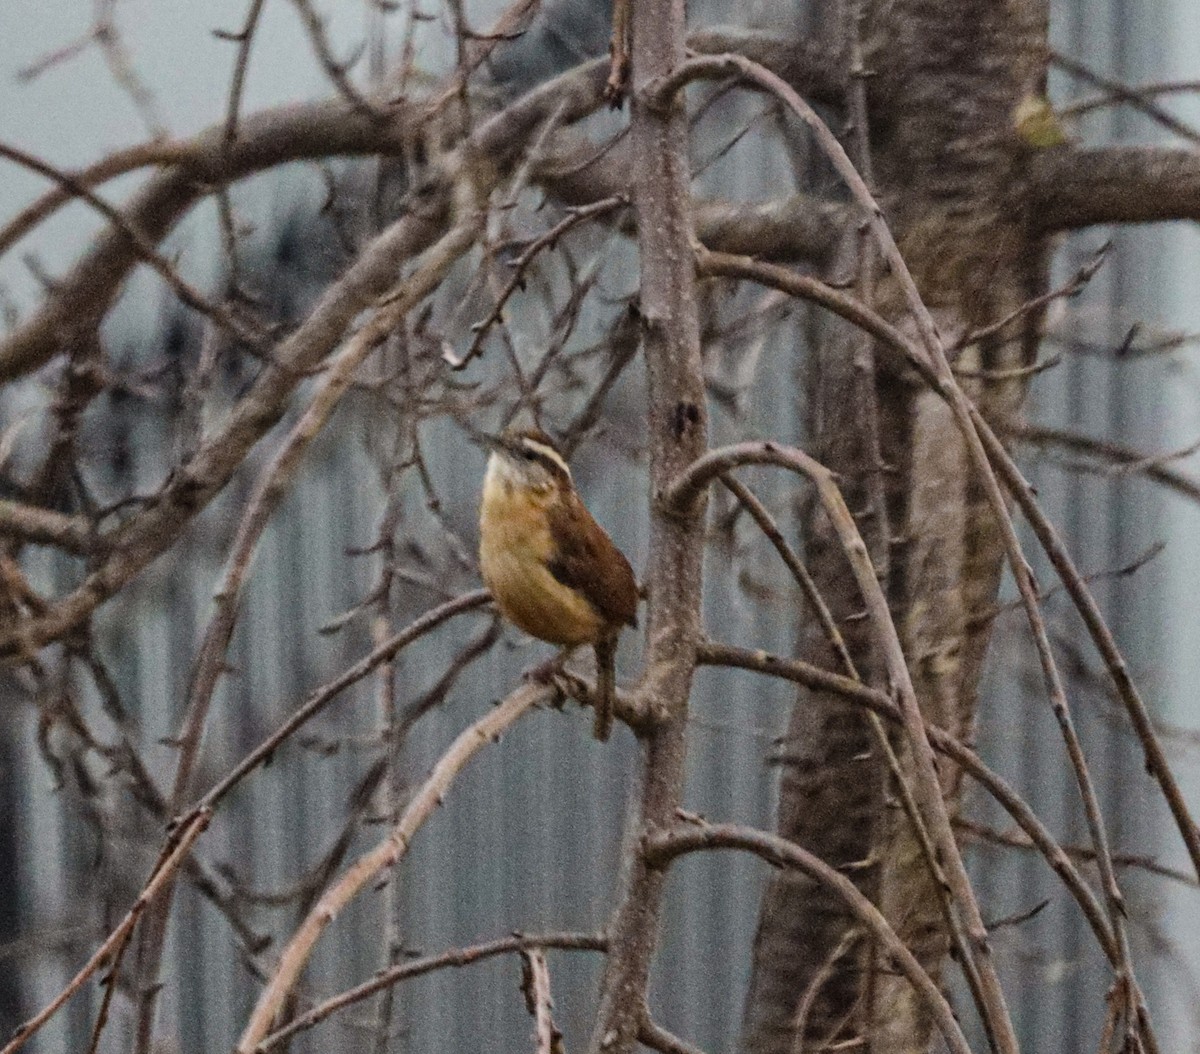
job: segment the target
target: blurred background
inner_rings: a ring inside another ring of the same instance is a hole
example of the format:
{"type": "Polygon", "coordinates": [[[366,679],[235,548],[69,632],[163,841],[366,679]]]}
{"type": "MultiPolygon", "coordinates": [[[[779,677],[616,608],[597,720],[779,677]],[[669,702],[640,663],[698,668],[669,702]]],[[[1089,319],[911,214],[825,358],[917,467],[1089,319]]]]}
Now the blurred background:
{"type": "MultiPolygon", "coordinates": [[[[206,742],[201,783],[210,784],[319,685],[370,648],[370,617],[360,610],[378,578],[380,524],[387,515],[437,544],[405,554],[426,572],[395,584],[396,625],[446,596],[479,586],[470,566],[483,457],[449,421],[423,424],[422,447],[439,505],[415,487],[390,508],[388,478],[397,440],[378,399],[356,394],[308,457],[299,482],[264,537],[206,742]]],[[[337,920],[308,972],[309,995],[330,995],[379,969],[383,917],[408,955],[483,940],[512,931],[596,930],[607,916],[636,744],[626,731],[602,750],[589,737],[590,716],[570,706],[522,724],[463,776],[390,885],[337,920]]],[[[170,928],[161,1020],[181,1051],[229,1050],[259,987],[252,979],[337,863],[377,839],[379,709],[375,686],[364,681],[291,743],[219,814],[170,928]]],[[[117,84],[99,47],[57,57],[108,9],[102,0],[7,0],[0,9],[0,137],[69,170],[165,129],[184,136],[223,120],[234,49],[211,32],[241,26],[245,3],[124,0],[112,9],[130,65],[149,94],[117,84]]],[[[121,852],[101,851],[88,773],[62,770],[71,750],[0,673],[0,1037],[57,992],[125,909],[152,863],[162,831],[133,809],[122,817],[121,852]]],[[[1028,418],[1147,450],[1178,450],[1200,436],[1200,380],[1187,334],[1200,332],[1200,238],[1192,226],[1088,231],[1063,241],[1056,268],[1069,276],[1111,235],[1114,250],[1081,298],[1054,306],[1046,352],[1063,358],[1033,385],[1028,418]],[[1166,344],[1158,355],[1112,352],[1166,344]]],[[[1169,739],[1172,763],[1199,809],[1200,506],[1131,474],[1089,472],[1079,459],[1061,454],[1023,460],[1096,592],[1169,739]]],[[[200,519],[186,541],[104,609],[95,629],[110,681],[154,775],[168,772],[190,664],[252,475],[243,475],[200,519]]],[[[752,860],[716,855],[682,862],[672,873],[665,944],[653,990],[657,1019],[713,1053],[736,1049],[763,873],[752,860]]],[[[968,856],[993,919],[1049,904],[1032,920],[997,931],[997,953],[1028,1049],[1095,1050],[1095,1020],[1080,998],[1105,976],[1068,898],[1037,856],[976,839],[968,856]]],[[[98,487],[111,494],[152,491],[170,465],[179,408],[175,364],[196,361],[204,334],[143,268],[128,284],[103,336],[131,383],[108,394],[89,416],[85,434],[98,487]]],[[[351,194],[373,177],[372,161],[293,166],[236,185],[231,193],[246,233],[241,265],[275,318],[295,322],[346,260],[335,215],[325,208],[330,177],[351,194]]],[[[773,747],[794,693],[729,671],[701,671],[691,728],[689,806],[711,818],[772,826],[773,747]]],[[[408,737],[395,796],[420,776],[485,701],[501,697],[548,649],[475,614],[405,652],[394,673],[402,698],[437,703],[408,737]]],[[[981,752],[1029,798],[1064,841],[1083,842],[1085,832],[1019,611],[999,618],[977,732],[981,752]]],[[[1151,855],[1166,870],[1187,865],[1077,622],[1064,599],[1047,603],[1117,850],[1151,855]]],[[[1053,46],[1088,66],[1129,84],[1197,77],[1200,7],[1187,1],[1056,0],[1053,46]]],[[[721,366],[729,397],[715,406],[714,440],[752,434],[804,441],[800,385],[810,321],[804,308],[744,303],[752,325],[708,334],[717,364],[731,341],[756,352],[721,366]]],[[[396,988],[396,1050],[522,1049],[530,1034],[514,962],[501,959],[396,988]]],[[[1136,952],[1166,1050],[1200,1050],[1200,913],[1194,883],[1127,870],[1136,952]]],[[[724,529],[718,504],[706,587],[709,618],[727,640],[789,653],[796,636],[792,589],[746,523],[724,529]]],[[[637,460],[642,380],[635,362],[608,400],[604,427],[573,463],[581,492],[638,568],[645,557],[645,480],[637,460]]],[[[726,97],[697,124],[694,157],[705,192],[743,201],[780,197],[804,167],[784,153],[756,101],[726,97]]],[[[501,99],[608,47],[608,5],[562,0],[545,4],[535,30],[499,49],[487,77],[501,99]]],[[[242,112],[332,94],[292,5],[267,3],[251,54],[242,112]]],[[[0,292],[10,326],[102,228],[89,209],[71,205],[0,259],[0,292]]],[[[385,77],[408,5],[325,3],[329,39],[363,85],[385,77]]],[[[586,955],[551,954],[557,1018],[570,1050],[586,1038],[599,969],[586,955]]],[[[610,305],[635,291],[636,258],[618,235],[586,230],[571,243],[610,305]]],[[[169,239],[166,250],[212,291],[225,281],[214,205],[204,204],[169,239]]],[[[530,365],[567,322],[549,277],[542,297],[513,301],[508,318],[518,359],[530,365]]],[[[804,0],[741,4],[693,2],[692,24],[804,28],[804,0]]],[[[38,1051],[85,1050],[100,993],[93,984],[30,1045],[38,1051]]],[[[1162,134],[1141,115],[1107,107],[1070,126],[1084,142],[1153,142],[1162,134]]],[[[361,1050],[375,1015],[367,1003],[296,1043],[298,1050],[361,1050]]],[[[416,67],[429,78],[453,66],[452,40],[440,15],[418,25],[416,67]]],[[[0,437],[45,405],[50,393],[37,377],[0,391],[0,437]]],[[[582,361],[611,338],[609,317],[584,305],[564,345],[582,361]]],[[[34,174],[7,166],[0,182],[0,219],[6,220],[46,188],[34,174]]],[[[468,322],[487,310],[465,269],[436,308],[468,322]]],[[[41,549],[30,563],[41,586],[72,579],[70,558],[41,549]]],[[[796,509],[780,479],[764,473],[754,481],[794,534],[796,509]]],[[[1055,73],[1049,94],[1057,107],[1095,91],[1055,73]]],[[[86,706],[119,728],[94,680],[76,687],[86,706]]],[[[1162,103],[1183,120],[1200,120],[1200,98],[1181,94],[1162,103]]],[[[973,797],[966,814],[999,830],[1007,820],[973,797]]],[[[0,475],[19,477],[22,444],[0,451],[0,475]]],[[[108,201],[122,201],[143,178],[133,174],[103,188],[108,201]]],[[[576,404],[565,383],[550,418],[565,424],[576,404]]],[[[499,4],[471,4],[471,23],[488,25],[499,4]]],[[[127,1023],[115,1020],[105,1044],[124,1050],[127,1023]]],[[[233,394],[247,378],[230,366],[218,383],[233,394]]],[[[628,634],[621,663],[631,673],[638,650],[628,634]]]]}

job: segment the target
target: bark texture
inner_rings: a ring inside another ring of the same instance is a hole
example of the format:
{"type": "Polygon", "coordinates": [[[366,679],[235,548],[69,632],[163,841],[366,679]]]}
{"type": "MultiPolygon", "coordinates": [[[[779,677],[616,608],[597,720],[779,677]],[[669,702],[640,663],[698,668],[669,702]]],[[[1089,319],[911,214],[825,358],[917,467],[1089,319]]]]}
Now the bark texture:
{"type": "Polygon", "coordinates": [[[637,848],[644,834],[671,826],[683,798],[688,705],[699,637],[705,502],[699,499],[684,515],[663,509],[656,497],[707,448],[707,421],[693,258],[687,116],[680,98],[661,109],[647,103],[646,85],[669,74],[684,61],[685,0],[639,0],[632,6],[632,181],[639,222],[640,301],[647,380],[647,414],[651,496],[650,555],[645,575],[649,591],[646,670],[639,691],[658,715],[653,727],[643,736],[641,766],[625,844],[634,848],[627,858],[618,905],[607,928],[610,942],[597,1018],[588,1049],[591,1054],[630,1054],[646,1021],[644,1002],[649,969],[657,948],[666,875],[649,865],[637,848]]]}
{"type": "MultiPolygon", "coordinates": [[[[1040,2],[901,0],[878,8],[867,22],[868,67],[878,73],[870,87],[870,146],[875,175],[890,224],[947,344],[1006,315],[1040,292],[1045,284],[1045,245],[1028,203],[1029,150],[1014,131],[1013,112],[1021,98],[1042,92],[1046,60],[1047,12],[1040,2]]],[[[854,349],[854,335],[831,325],[807,379],[810,450],[838,475],[883,579],[926,718],[958,737],[969,738],[1003,553],[993,514],[969,470],[963,445],[947,407],[912,378],[854,349]]],[[[882,751],[860,711],[827,695],[804,691],[788,728],[778,821],[780,833],[837,866],[873,899],[925,968],[938,975],[950,944],[938,890],[904,811],[898,807],[882,751]]],[[[745,1048],[757,1054],[817,1050],[857,1037],[880,1053],[927,1050],[932,1023],[909,985],[889,968],[837,901],[802,876],[783,871],[773,878],[764,897],[744,1025],[745,1048]]],[[[861,618],[862,601],[816,505],[805,514],[807,557],[863,677],[884,688],[861,618]]],[[[1037,351],[1029,315],[987,340],[965,345],[957,363],[985,373],[1027,364],[1037,351]]],[[[995,424],[1017,413],[1024,392],[1021,380],[976,380],[968,391],[995,424]]],[[[799,643],[804,658],[836,669],[836,657],[813,619],[799,643]]],[[[877,306],[903,324],[901,302],[884,274],[876,289],[877,306]]],[[[953,795],[958,775],[947,767],[940,774],[953,795]]]]}

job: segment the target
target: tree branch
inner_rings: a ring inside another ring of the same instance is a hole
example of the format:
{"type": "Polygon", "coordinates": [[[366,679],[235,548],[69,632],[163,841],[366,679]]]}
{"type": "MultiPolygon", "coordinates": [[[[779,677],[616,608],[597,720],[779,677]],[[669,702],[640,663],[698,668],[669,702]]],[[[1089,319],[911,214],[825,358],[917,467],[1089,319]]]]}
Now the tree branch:
{"type": "Polygon", "coordinates": [[[211,810],[204,809],[199,811],[173,832],[151,877],[124,918],[71,981],[45,1008],[28,1021],[19,1026],[11,1040],[0,1050],[0,1054],[15,1054],[108,960],[109,956],[125,945],[131,932],[141,915],[171,879],[190,851],[193,844],[206,828],[211,817],[211,810]]]}
{"type": "Polygon", "coordinates": [[[557,1046],[561,1050],[561,1033],[554,1024],[552,1012],[553,1008],[549,971],[544,951],[540,948],[522,949],[523,973],[522,987],[528,1010],[535,1022],[535,1054],[555,1054],[557,1046]]]}
{"type": "MultiPolygon", "coordinates": [[[[1102,906],[1067,854],[1029,806],[1001,776],[986,766],[974,751],[942,729],[931,725],[927,729],[933,748],[947,757],[975,779],[1005,809],[1059,877],[1075,899],[1108,960],[1115,966],[1118,962],[1117,948],[1102,906]]],[[[701,664],[737,668],[787,680],[820,692],[833,693],[865,707],[893,723],[902,723],[898,705],[885,693],[800,660],[786,658],[763,651],[748,650],[714,642],[705,642],[699,647],[698,660],[701,664]]]]}
{"type": "Polygon", "coordinates": [[[1058,148],[1036,152],[1029,161],[1030,214],[1044,233],[1075,230],[1098,224],[1155,222],[1200,219],[1200,153],[1194,150],[1148,146],[1144,147],[1058,148]]]}
{"type": "MultiPolygon", "coordinates": [[[[179,751],[168,809],[173,814],[188,800],[213,693],[225,666],[225,656],[238,614],[242,586],[250,571],[259,538],[286,493],[311,443],[317,438],[349,387],[359,366],[415,305],[425,298],[475,240],[481,217],[474,208],[468,208],[468,214],[427,252],[418,266],[333,359],[306,409],[267,468],[263,472],[241,520],[226,571],[216,595],[216,610],[207,627],[189,687],[187,703],[178,739],[179,751]]],[[[140,956],[139,1011],[139,1036],[151,1036],[158,988],[157,976],[169,918],[173,890],[169,888],[147,920],[140,956]]]]}
{"type": "Polygon", "coordinates": [[[662,1054],[705,1054],[700,1048],[684,1040],[658,1025],[647,1015],[643,1021],[638,1034],[638,1040],[642,1045],[658,1051],[662,1054]]]}
{"type": "MultiPolygon", "coordinates": [[[[1052,447],[1084,455],[1112,465],[1121,466],[1124,472],[1143,474],[1150,479],[1193,501],[1200,502],[1200,480],[1180,470],[1169,467],[1162,460],[1137,449],[1090,437],[1077,432],[1034,425],[1015,425],[1007,429],[1007,434],[1018,441],[1042,448],[1052,447]]],[[[3,503],[0,503],[0,519],[3,514],[3,503]]]]}
{"type": "MultiPolygon", "coordinates": [[[[563,121],[577,120],[598,105],[605,64],[596,60],[536,88],[487,121],[443,162],[440,183],[429,193],[416,195],[425,208],[414,208],[376,238],[341,279],[330,286],[304,323],[277,347],[272,361],[231,413],[222,432],[206,443],[182,469],[174,474],[155,500],[124,525],[104,536],[114,555],[44,614],[0,634],[0,659],[14,655],[27,656],[77,625],[172,544],[181,529],[220,491],[239,467],[248,451],[284,414],[288,399],[304,373],[320,363],[338,342],[359,311],[372,305],[391,285],[398,267],[410,256],[428,247],[447,228],[449,195],[461,179],[471,183],[473,192],[484,197],[504,166],[519,156],[530,132],[553,114],[563,121]]],[[[74,272],[77,278],[87,271],[89,257],[74,272]]],[[[0,381],[3,377],[3,350],[0,346],[0,381]]],[[[51,334],[56,340],[62,332],[52,327],[51,334]]]]}
{"type": "Polygon", "coordinates": [[[849,879],[809,852],[775,835],[736,825],[699,823],[649,833],[644,840],[644,853],[652,867],[665,867],[678,856],[698,851],[720,849],[741,849],[755,854],[775,866],[796,868],[835,893],[863,926],[870,931],[886,954],[910,982],[924,1000],[949,1048],[957,1054],[970,1054],[970,1048],[950,1006],[936,984],[928,975],[879,911],[849,879]]]}
{"type": "Polygon", "coordinates": [[[345,689],[366,677],[381,664],[391,660],[402,649],[456,615],[483,607],[490,602],[490,595],[486,590],[480,589],[455,598],[428,611],[382,643],[331,682],[314,691],[281,726],[207,791],[195,808],[214,808],[251,771],[267,758],[294,732],[319,712],[345,689]]]}
{"type": "Polygon", "coordinates": [[[440,954],[411,960],[381,972],[370,980],[326,1000],[263,1039],[255,1049],[255,1054],[264,1054],[299,1033],[315,1027],[334,1013],[398,983],[441,969],[464,967],[499,955],[533,949],[553,949],[602,952],[608,947],[603,935],[578,933],[532,935],[519,934],[485,943],[455,949],[440,954]]]}
{"type": "MultiPolygon", "coordinates": [[[[186,147],[179,147],[187,159],[154,176],[121,213],[148,244],[157,244],[211,188],[287,162],[329,156],[400,151],[415,135],[411,109],[399,107],[386,127],[378,127],[339,102],[283,107],[243,120],[236,143],[226,142],[224,121],[198,136],[186,147]]],[[[121,230],[112,229],[101,233],[81,260],[61,278],[36,313],[0,342],[0,383],[36,369],[71,344],[74,334],[94,331],[139,257],[137,248],[121,230]]]]}
{"type": "MultiPolygon", "coordinates": [[[[678,101],[664,107],[651,106],[644,94],[648,82],[667,75],[684,61],[685,3],[681,0],[638,0],[632,6],[632,179],[637,216],[641,276],[640,304],[647,375],[647,413],[651,492],[657,493],[707,448],[707,414],[693,259],[687,113],[678,101]]],[[[649,969],[658,945],[665,875],[647,866],[636,846],[641,833],[670,826],[682,800],[685,774],[687,714],[701,624],[701,595],[705,505],[702,501],[679,515],[652,503],[647,584],[649,592],[646,668],[640,690],[655,701],[663,719],[645,736],[637,802],[629,812],[629,856],[623,867],[619,904],[609,928],[610,944],[597,1017],[588,1048],[590,1054],[632,1054],[641,1028],[649,969]]]]}
{"type": "Polygon", "coordinates": [[[91,523],[84,517],[68,515],[38,506],[7,499],[0,499],[0,536],[8,536],[35,544],[54,546],[78,555],[93,555],[97,548],[97,536],[91,523]]]}
{"type": "MultiPolygon", "coordinates": [[[[221,187],[277,165],[329,157],[379,154],[398,157],[419,140],[426,111],[419,103],[388,102],[386,121],[338,98],[320,103],[280,107],[238,120],[236,140],[229,140],[227,118],[189,140],[165,143],[154,142],[122,151],[72,176],[87,188],[133,169],[154,164],[168,165],[142,188],[122,212],[129,225],[152,245],[162,240],[199,200],[221,187]]],[[[0,383],[35,370],[71,344],[72,334],[94,331],[138,258],[136,247],[118,230],[101,234],[90,249],[58,283],[35,314],[0,342],[0,383]]],[[[842,78],[826,48],[755,33],[718,29],[696,34],[691,45],[698,50],[744,48],[816,99],[839,100],[842,78]]],[[[601,104],[607,62],[592,60],[540,85],[500,114],[508,119],[495,124],[481,155],[501,159],[521,145],[532,107],[552,107],[559,96],[569,103],[564,119],[569,122],[601,104]]],[[[0,234],[0,247],[6,248],[74,195],[57,188],[18,215],[0,234]]]]}
{"type": "MultiPolygon", "coordinates": [[[[693,197],[693,222],[696,239],[710,250],[744,254],[769,260],[806,261],[819,264],[826,260],[850,214],[845,204],[803,193],[762,202],[739,202],[693,197]]],[[[627,191],[631,154],[627,140],[599,149],[591,143],[570,138],[565,148],[561,142],[552,155],[535,166],[534,178],[557,202],[576,207],[586,206],[627,191]]],[[[636,214],[630,210],[621,217],[622,227],[632,234],[636,232],[636,214]]]]}
{"type": "Polygon", "coordinates": [[[842,54],[825,39],[815,34],[807,34],[799,38],[774,34],[763,30],[718,27],[697,31],[689,35],[687,42],[689,50],[704,55],[735,52],[772,71],[802,95],[813,100],[839,107],[844,103],[847,83],[847,65],[842,54]]]}
{"type": "Polygon", "coordinates": [[[425,783],[417,792],[389,836],[373,849],[365,853],[323,894],[294,935],[282,955],[278,968],[260,997],[237,1046],[238,1054],[251,1054],[263,1038],[299,977],[321,935],[348,903],[380,872],[393,866],[404,855],[416,833],[444,798],[454,779],[471,758],[485,745],[495,740],[517,720],[550,697],[552,689],[538,685],[524,685],[462,732],[437,763],[425,783]]]}

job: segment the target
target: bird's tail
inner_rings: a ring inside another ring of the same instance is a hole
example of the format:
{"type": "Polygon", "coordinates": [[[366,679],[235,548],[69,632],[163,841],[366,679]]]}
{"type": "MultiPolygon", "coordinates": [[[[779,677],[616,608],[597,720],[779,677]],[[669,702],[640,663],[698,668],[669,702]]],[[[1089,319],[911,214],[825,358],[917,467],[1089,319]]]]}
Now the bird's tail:
{"type": "Polygon", "coordinates": [[[616,636],[603,638],[594,645],[597,671],[597,687],[594,705],[594,719],[593,734],[596,739],[603,742],[609,739],[613,726],[616,688],[615,673],[616,636]]]}

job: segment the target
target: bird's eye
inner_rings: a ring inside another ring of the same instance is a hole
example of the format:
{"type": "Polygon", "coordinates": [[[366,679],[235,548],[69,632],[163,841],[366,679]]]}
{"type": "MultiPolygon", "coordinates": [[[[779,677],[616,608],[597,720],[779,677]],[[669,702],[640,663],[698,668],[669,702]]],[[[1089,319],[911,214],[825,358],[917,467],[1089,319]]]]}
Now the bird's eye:
{"type": "Polygon", "coordinates": [[[522,451],[522,455],[526,461],[534,461],[536,458],[536,454],[532,451],[527,449],[522,451]]]}

